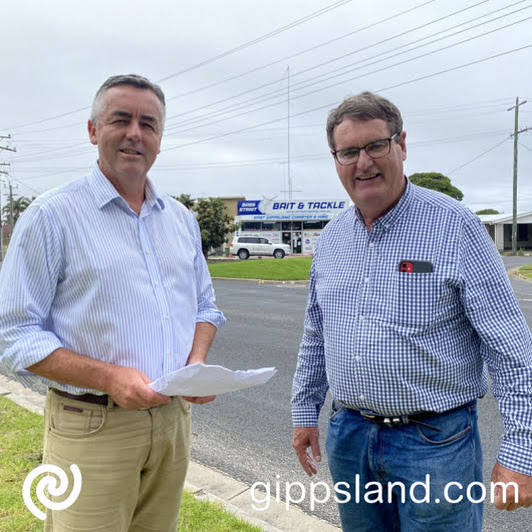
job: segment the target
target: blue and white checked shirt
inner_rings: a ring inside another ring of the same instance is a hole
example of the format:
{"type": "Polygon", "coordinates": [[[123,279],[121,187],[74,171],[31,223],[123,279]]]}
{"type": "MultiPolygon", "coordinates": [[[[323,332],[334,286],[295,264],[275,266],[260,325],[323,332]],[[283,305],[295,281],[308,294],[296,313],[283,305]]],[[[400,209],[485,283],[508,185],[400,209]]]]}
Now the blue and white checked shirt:
{"type": "MultiPolygon", "coordinates": [[[[134,367],[146,373],[152,380],[184,366],[191,349],[196,322],[209,322],[219,328],[226,320],[214,304],[215,298],[210,277],[202,252],[199,228],[193,215],[183,206],[169,197],[158,194],[148,179],[145,191],[146,197],[138,217],[95,164],[90,175],[47,193],[34,201],[18,221],[0,274],[0,363],[27,385],[41,378],[23,370],[45,358],[58,348],[63,347],[92,358],[122,366],[134,367]]],[[[43,380],[46,384],[71,393],[101,392],[43,380]]]]}
{"type": "Polygon", "coordinates": [[[408,183],[406,190],[397,206],[373,224],[371,232],[367,230],[357,209],[353,207],[328,224],[321,235],[311,269],[310,289],[304,330],[292,392],[293,421],[295,426],[315,426],[329,386],[333,397],[358,409],[368,409],[384,415],[408,414],[423,411],[446,411],[482,396],[487,392],[488,384],[485,361],[493,381],[492,390],[498,401],[506,430],[498,461],[509,468],[532,476],[532,344],[531,335],[512,290],[500,256],[478,217],[447,196],[408,183]],[[433,267],[433,273],[410,273],[398,271],[402,261],[429,261],[433,267]]]}

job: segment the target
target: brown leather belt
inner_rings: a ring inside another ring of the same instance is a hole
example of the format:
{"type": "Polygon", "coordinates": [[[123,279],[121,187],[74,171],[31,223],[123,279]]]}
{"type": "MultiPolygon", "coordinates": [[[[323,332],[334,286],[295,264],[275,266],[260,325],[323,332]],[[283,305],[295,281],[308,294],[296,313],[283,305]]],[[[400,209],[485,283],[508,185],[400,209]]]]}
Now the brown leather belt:
{"type": "Polygon", "coordinates": [[[54,393],[62,397],[87,403],[100,405],[107,406],[109,401],[109,395],[98,395],[89,393],[78,395],[73,394],[63,391],[52,388],[51,389],[54,393]]]}

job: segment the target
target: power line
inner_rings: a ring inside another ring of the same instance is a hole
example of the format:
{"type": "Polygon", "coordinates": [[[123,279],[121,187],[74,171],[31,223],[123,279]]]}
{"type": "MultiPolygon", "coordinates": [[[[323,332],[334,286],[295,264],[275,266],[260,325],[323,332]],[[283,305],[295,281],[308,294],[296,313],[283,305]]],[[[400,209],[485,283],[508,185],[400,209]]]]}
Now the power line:
{"type": "Polygon", "coordinates": [[[380,20],[376,22],[347,33],[301,51],[271,62],[230,77],[185,93],[180,94],[170,98],[166,101],[170,101],[203,91],[221,84],[238,79],[242,77],[270,67],[274,65],[287,62],[295,57],[302,55],[337,41],[377,26],[409,13],[435,1],[436,0],[430,0],[421,4],[408,9],[399,13],[380,20]]]}
{"type": "MultiPolygon", "coordinates": [[[[45,122],[53,120],[77,113],[77,112],[84,111],[91,108],[91,106],[85,106],[85,107],[74,110],[50,117],[29,123],[24,124],[16,126],[8,129],[16,130],[20,129],[45,122]]],[[[64,125],[60,127],[65,127],[64,125]]]]}
{"type": "MultiPolygon", "coordinates": [[[[532,44],[506,51],[450,68],[412,79],[376,90],[375,92],[381,92],[427,79],[478,64],[493,59],[501,57],[530,48],[532,47],[532,44]]],[[[262,126],[271,124],[282,120],[286,120],[286,116],[282,116],[271,120],[236,130],[224,134],[211,136],[200,140],[182,144],[163,151],[171,151],[192,145],[198,144],[212,140],[251,130],[262,126]]],[[[313,112],[329,109],[338,104],[338,102],[334,102],[294,114],[292,118],[309,114],[313,112]]]]}
{"type": "MultiPolygon", "coordinates": [[[[343,80],[344,83],[386,70],[392,67],[399,66],[404,64],[448,49],[507,28],[532,18],[531,16],[521,20],[483,33],[448,45],[441,48],[412,57],[395,63],[391,65],[384,66],[374,70],[343,80]]],[[[197,120],[208,119],[210,125],[216,124],[227,120],[231,118],[235,118],[251,112],[255,112],[278,105],[279,101],[274,103],[250,110],[217,120],[211,120],[216,113],[193,118],[184,124],[194,122],[195,125],[191,127],[177,130],[178,134],[182,134],[198,128],[204,127],[204,124],[197,124],[197,120]]],[[[336,86],[336,85],[328,85],[297,96],[292,96],[292,100],[299,99],[336,86]]],[[[312,82],[301,88],[307,88],[321,82],[312,82]]],[[[278,97],[278,95],[263,99],[266,101],[278,97]]],[[[169,127],[167,131],[175,132],[176,128],[169,127]]],[[[244,107],[245,103],[239,107],[234,109],[236,111],[244,107]]],[[[338,75],[334,75],[327,79],[338,77],[338,75]]],[[[281,88],[281,92],[284,94],[285,90],[281,88]]],[[[292,90],[298,90],[297,88],[292,90]]]]}
{"type": "MultiPolygon", "coordinates": [[[[157,83],[161,83],[172,78],[193,70],[222,58],[267,39],[319,16],[337,8],[352,1],[353,0],[341,0],[291,23],[250,41],[209,59],[200,62],[192,66],[158,80],[157,83]]],[[[81,111],[85,111],[91,108],[91,106],[86,106],[81,108],[36,121],[8,128],[13,130],[27,127],[73,114],[81,111]]]]}
{"type": "Polygon", "coordinates": [[[32,192],[34,192],[39,195],[42,194],[42,191],[38,191],[35,189],[31,187],[22,181],[19,180],[10,175],[10,179],[14,181],[20,185],[24,187],[32,192]]]}
{"type": "MultiPolygon", "coordinates": [[[[259,164],[286,163],[286,156],[280,154],[278,157],[268,158],[261,158],[230,161],[214,161],[202,163],[176,164],[165,165],[157,164],[157,171],[162,170],[176,170],[199,169],[222,168],[238,166],[245,166],[259,164]]],[[[497,131],[485,132],[478,134],[472,134],[425,141],[409,141],[408,146],[423,147],[451,143],[462,142],[483,137],[498,135],[502,132],[498,129],[497,131]]],[[[323,154],[311,154],[307,155],[291,156],[291,159],[296,161],[326,159],[331,159],[331,156],[328,152],[323,154]]]]}
{"type": "Polygon", "coordinates": [[[163,82],[211,63],[236,52],[281,33],[319,16],[338,7],[350,2],[352,0],[342,0],[339,1],[291,23],[287,25],[272,31],[266,34],[218,55],[175,73],[167,76],[158,80],[158,84],[163,82]]]}
{"type": "MultiPolygon", "coordinates": [[[[392,42],[403,36],[428,27],[434,24],[470,9],[486,2],[488,0],[483,1],[467,8],[459,10],[443,17],[438,18],[429,22],[399,33],[358,49],[354,51],[339,57],[335,57],[334,59],[325,61],[296,73],[291,77],[297,77],[322,66],[331,64],[347,57],[375,47],[388,42],[392,42]]],[[[199,107],[167,118],[167,124],[188,114],[214,106],[259,90],[278,83],[279,80],[275,80],[232,96],[222,99],[210,104],[204,105],[199,107]]],[[[349,65],[330,72],[335,72],[346,68],[350,68],[354,65],[349,65]]],[[[264,98],[260,96],[243,103],[250,103],[257,99],[264,98]]],[[[278,94],[283,92],[282,88],[281,90],[274,91],[270,94],[278,94]]],[[[303,83],[308,83],[308,80],[294,84],[294,87],[303,83]]],[[[382,53],[371,57],[370,59],[381,56],[382,53]]],[[[196,121],[194,117],[186,121],[196,121]]],[[[448,31],[448,28],[436,34],[448,31]]],[[[393,51],[398,50],[397,46],[394,46],[393,51]]],[[[230,109],[234,106],[229,106],[223,109],[230,109]]],[[[428,37],[422,37],[420,41],[424,40],[428,37]]],[[[220,110],[215,112],[215,115],[220,113],[220,110]]],[[[203,116],[212,117],[212,114],[203,116]]],[[[465,23],[454,26],[457,27],[465,23]]],[[[321,76],[328,75],[323,73],[321,76]]],[[[272,98],[268,98],[263,101],[265,101],[272,98]]],[[[520,3],[526,0],[521,0],[520,3]]],[[[357,68],[360,66],[357,63],[357,68]]]]}
{"type": "Polygon", "coordinates": [[[508,136],[503,139],[503,140],[484,152],[465,163],[449,172],[446,172],[447,177],[448,176],[457,171],[467,166],[485,155],[499,146],[506,142],[510,137],[508,136]]]}

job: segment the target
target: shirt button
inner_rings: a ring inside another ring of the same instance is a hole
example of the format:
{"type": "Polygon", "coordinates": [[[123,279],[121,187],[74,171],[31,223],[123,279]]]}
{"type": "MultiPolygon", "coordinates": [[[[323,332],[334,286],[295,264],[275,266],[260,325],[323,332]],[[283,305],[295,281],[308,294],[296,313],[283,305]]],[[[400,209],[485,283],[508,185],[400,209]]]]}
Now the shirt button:
{"type": "Polygon", "coordinates": [[[367,283],[371,280],[369,279],[371,278],[367,277],[364,279],[365,283],[367,283]]]}
{"type": "Polygon", "coordinates": [[[360,395],[358,399],[361,401],[364,401],[365,400],[365,396],[364,395],[360,395]]]}
{"type": "Polygon", "coordinates": [[[146,251],[146,254],[150,254],[150,250],[148,248],[146,251]]]}
{"type": "Polygon", "coordinates": [[[359,319],[359,321],[363,322],[364,320],[365,322],[365,316],[360,316],[359,319]]]}
{"type": "Polygon", "coordinates": [[[171,355],[171,351],[169,349],[167,352],[168,357],[169,356],[171,355]]]}
{"type": "Polygon", "coordinates": [[[164,318],[167,322],[169,320],[169,316],[168,315],[164,315],[164,318]]]}
{"type": "Polygon", "coordinates": [[[355,359],[356,362],[360,362],[361,361],[361,357],[360,356],[356,356],[355,359]]]}
{"type": "Polygon", "coordinates": [[[369,247],[372,248],[374,247],[374,243],[372,241],[370,244],[369,242],[369,247]]]}
{"type": "Polygon", "coordinates": [[[157,282],[153,283],[155,284],[155,287],[159,287],[159,283],[157,282]]]}

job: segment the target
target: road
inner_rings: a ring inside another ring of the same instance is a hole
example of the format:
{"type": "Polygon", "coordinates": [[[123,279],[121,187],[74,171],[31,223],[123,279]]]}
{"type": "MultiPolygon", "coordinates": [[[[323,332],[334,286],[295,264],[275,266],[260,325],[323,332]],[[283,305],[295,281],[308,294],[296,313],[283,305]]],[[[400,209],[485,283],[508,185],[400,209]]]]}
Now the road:
{"type": "MultiPolygon", "coordinates": [[[[233,369],[242,369],[275,366],[278,372],[270,382],[263,386],[223,395],[208,405],[194,406],[192,456],[194,460],[219,470],[250,485],[270,482],[271,494],[275,495],[279,485],[281,498],[285,493],[285,483],[301,482],[307,491],[307,496],[301,506],[310,513],[308,493],[310,481],[302,471],[291,447],[290,391],[302,329],[307,293],[307,284],[265,283],[215,280],[218,303],[228,319],[227,325],[217,335],[209,359],[210,363],[224,365],[233,369]]],[[[492,467],[500,442],[503,429],[495,400],[490,394],[480,402],[480,424],[485,456],[485,478],[489,479],[492,467]]],[[[503,514],[487,504],[484,531],[511,532],[531,530],[531,512],[524,510],[503,514]]],[[[511,281],[529,325],[532,329],[532,283],[511,281]]],[[[330,502],[315,507],[314,514],[335,524],[339,523],[335,503],[330,502]]],[[[507,269],[532,262],[530,257],[504,258],[507,269]]],[[[311,480],[325,482],[332,487],[325,460],[319,467],[319,474],[311,480]]],[[[320,429],[323,441],[326,430],[326,416],[322,415],[320,429]]],[[[291,493],[296,498],[299,493],[295,487],[291,493]]],[[[324,407],[324,412],[328,411],[330,399],[324,407]]]]}
{"type": "MultiPolygon", "coordinates": [[[[275,495],[276,482],[280,483],[281,497],[285,491],[285,482],[302,482],[308,492],[311,480],[301,471],[291,446],[291,423],[289,405],[291,384],[302,327],[308,287],[303,285],[240,282],[216,280],[215,285],[218,303],[228,318],[227,326],[218,333],[209,361],[236,369],[275,366],[279,371],[267,385],[221,396],[213,404],[194,408],[192,456],[195,460],[220,470],[251,485],[257,482],[270,482],[271,494],[275,495]]],[[[493,464],[500,444],[503,428],[495,399],[490,394],[481,401],[479,411],[481,434],[485,456],[484,477],[489,480],[493,464]]],[[[484,531],[514,532],[531,530],[530,511],[500,512],[486,504],[484,531]]],[[[529,325],[532,329],[532,283],[511,280],[512,284],[529,325]]],[[[331,501],[315,507],[313,514],[339,525],[336,505],[331,501]]],[[[505,258],[507,269],[532,262],[530,258],[525,257],[505,258]]],[[[320,466],[318,475],[312,480],[326,482],[332,487],[325,460],[320,466]]],[[[322,415],[320,430],[323,441],[326,431],[326,416],[322,415]]],[[[309,512],[308,495],[302,506],[309,512]]],[[[296,498],[299,491],[294,488],[293,493],[296,498]]],[[[329,402],[323,409],[328,412],[329,402]]]]}

